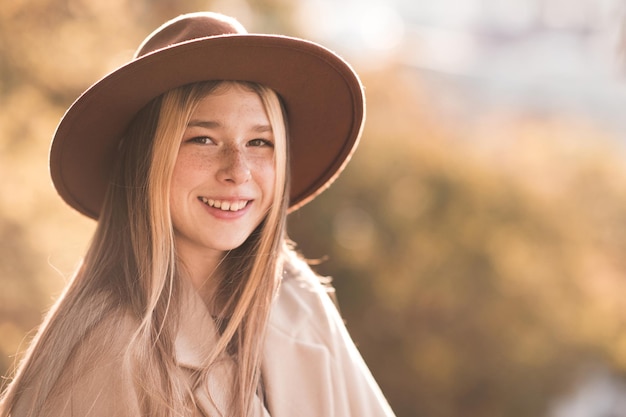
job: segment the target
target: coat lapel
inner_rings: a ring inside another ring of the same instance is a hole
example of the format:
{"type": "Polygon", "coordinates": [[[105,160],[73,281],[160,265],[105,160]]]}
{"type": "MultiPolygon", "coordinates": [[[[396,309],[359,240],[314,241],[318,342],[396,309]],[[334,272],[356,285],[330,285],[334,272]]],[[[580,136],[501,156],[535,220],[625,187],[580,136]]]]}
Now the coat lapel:
{"type": "MultiPolygon", "coordinates": [[[[181,307],[180,323],[178,332],[175,342],[175,353],[177,362],[189,379],[192,386],[200,373],[206,366],[206,362],[218,340],[218,332],[214,321],[200,296],[191,285],[185,285],[181,307]]],[[[212,366],[206,383],[199,383],[193,391],[196,403],[203,415],[208,416],[226,415],[230,398],[230,391],[234,378],[235,367],[231,358],[225,355],[212,366]]],[[[259,416],[270,417],[259,398],[253,406],[254,410],[253,416],[259,416]]]]}
{"type": "Polygon", "coordinates": [[[394,417],[390,408],[351,339],[326,287],[322,285],[319,278],[301,260],[294,260],[287,265],[287,273],[282,282],[278,297],[272,309],[264,351],[263,372],[269,410],[273,417],[319,417],[394,417]]]}
{"type": "Polygon", "coordinates": [[[319,331],[315,321],[324,320],[324,316],[314,311],[317,297],[316,288],[304,281],[288,276],[282,282],[276,302],[272,310],[268,327],[262,365],[268,405],[273,417],[287,417],[297,415],[301,417],[334,416],[333,395],[333,377],[330,372],[333,368],[332,358],[326,342],[331,342],[329,335],[319,331]]]}
{"type": "Polygon", "coordinates": [[[216,343],[218,338],[218,333],[214,322],[202,300],[195,290],[191,285],[184,285],[180,316],[180,320],[178,332],[175,342],[175,352],[177,361],[180,366],[196,370],[203,369],[204,363],[207,359],[216,343]]]}

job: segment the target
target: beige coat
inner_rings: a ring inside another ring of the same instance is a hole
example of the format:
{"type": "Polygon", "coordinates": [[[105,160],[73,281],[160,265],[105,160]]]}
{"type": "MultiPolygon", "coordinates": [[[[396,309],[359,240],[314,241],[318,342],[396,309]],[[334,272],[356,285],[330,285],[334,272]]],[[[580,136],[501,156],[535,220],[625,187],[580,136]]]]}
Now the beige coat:
{"type": "MultiPolygon", "coordinates": [[[[262,371],[266,400],[265,404],[259,399],[255,405],[254,417],[389,417],[394,415],[348,334],[341,318],[326,290],[307,266],[300,262],[283,280],[270,319],[262,364],[262,371]]],[[[108,354],[91,358],[86,362],[94,365],[86,372],[68,366],[57,387],[58,399],[51,404],[47,404],[44,414],[48,416],[136,417],[140,415],[140,408],[134,395],[133,380],[128,364],[124,359],[124,337],[109,339],[108,354]]],[[[182,378],[191,378],[193,371],[199,369],[216,338],[214,323],[198,294],[191,288],[185,292],[182,326],[176,339],[175,350],[182,378]]],[[[211,375],[208,387],[201,386],[193,393],[198,407],[196,415],[210,417],[221,415],[216,409],[223,409],[227,396],[224,388],[232,370],[231,363],[225,359],[211,375]]],[[[121,335],[134,328],[130,319],[121,318],[119,325],[121,335]]],[[[24,416],[27,405],[22,400],[13,417],[24,416]]],[[[102,340],[102,336],[95,333],[94,340],[102,340]]],[[[90,355],[88,349],[77,355],[90,355]]]]}

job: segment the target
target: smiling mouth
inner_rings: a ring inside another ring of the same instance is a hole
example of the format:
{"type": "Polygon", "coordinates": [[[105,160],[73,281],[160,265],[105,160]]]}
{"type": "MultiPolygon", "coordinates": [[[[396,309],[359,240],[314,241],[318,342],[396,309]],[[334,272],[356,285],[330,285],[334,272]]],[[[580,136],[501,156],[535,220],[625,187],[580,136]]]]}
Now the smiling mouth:
{"type": "Polygon", "coordinates": [[[219,209],[223,211],[229,211],[233,212],[241,210],[245,208],[251,200],[240,200],[232,201],[209,199],[205,197],[197,198],[206,205],[213,208],[219,209]]]}

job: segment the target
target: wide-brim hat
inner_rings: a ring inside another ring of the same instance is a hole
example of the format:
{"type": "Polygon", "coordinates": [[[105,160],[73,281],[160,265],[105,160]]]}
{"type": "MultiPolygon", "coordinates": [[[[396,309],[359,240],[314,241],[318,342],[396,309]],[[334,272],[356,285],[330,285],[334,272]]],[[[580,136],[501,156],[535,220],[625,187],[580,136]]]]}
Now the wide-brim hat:
{"type": "Polygon", "coordinates": [[[89,88],[73,103],[61,120],[55,133],[50,150],[50,169],[53,182],[60,196],[73,208],[94,219],[98,219],[116,158],[121,137],[137,112],[154,98],[173,88],[204,80],[236,80],[260,83],[277,92],[285,107],[289,129],[291,168],[290,210],[295,210],[309,201],[330,185],[348,162],[360,138],[365,115],[363,87],[357,75],[348,63],[329,49],[309,41],[280,35],[250,34],[236,20],[216,13],[203,12],[183,15],[166,23],[146,38],[131,61],[107,75],[89,88]]]}

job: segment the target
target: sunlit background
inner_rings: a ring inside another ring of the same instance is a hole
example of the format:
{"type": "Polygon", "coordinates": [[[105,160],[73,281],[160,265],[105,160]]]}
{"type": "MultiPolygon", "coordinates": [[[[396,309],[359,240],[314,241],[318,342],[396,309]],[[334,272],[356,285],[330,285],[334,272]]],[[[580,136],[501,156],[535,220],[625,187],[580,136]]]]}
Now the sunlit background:
{"type": "Polygon", "coordinates": [[[316,40],[345,56],[362,76],[368,101],[367,123],[360,148],[348,169],[332,188],[290,218],[290,234],[305,255],[321,261],[316,269],[332,277],[348,327],[398,417],[587,417],[626,416],[626,116],[625,2],[621,0],[228,0],[3,0],[0,4],[0,322],[0,374],[9,374],[30,336],[81,258],[95,225],[63,204],[50,185],[47,163],[49,141],[63,112],[86,87],[130,58],[139,42],[160,23],[183,12],[209,9],[237,16],[251,32],[274,32],[316,40]]]}

